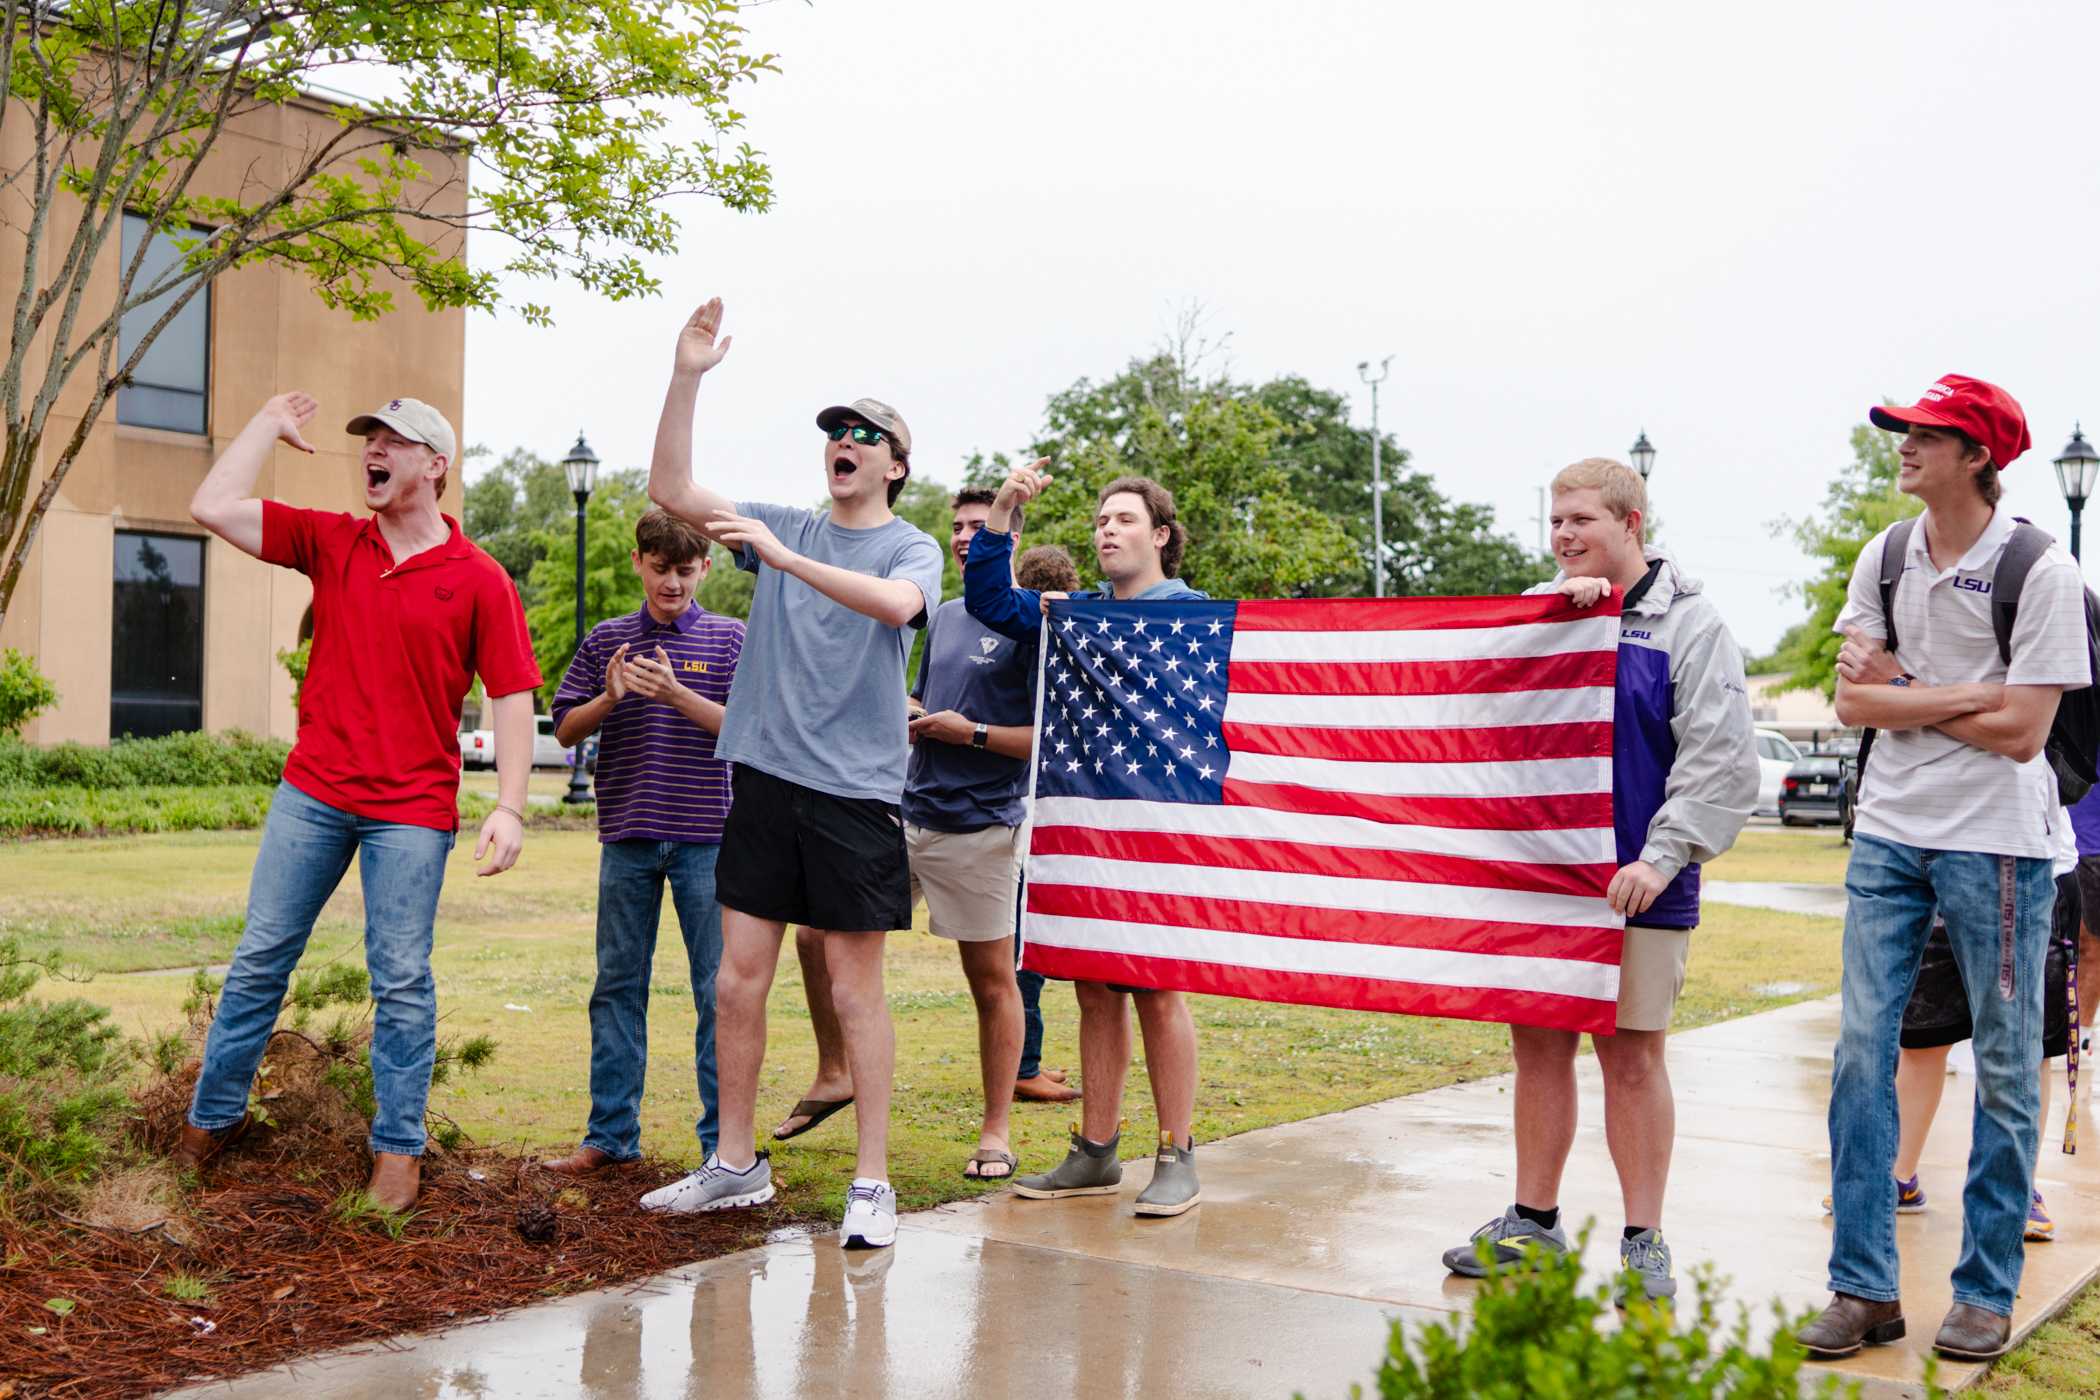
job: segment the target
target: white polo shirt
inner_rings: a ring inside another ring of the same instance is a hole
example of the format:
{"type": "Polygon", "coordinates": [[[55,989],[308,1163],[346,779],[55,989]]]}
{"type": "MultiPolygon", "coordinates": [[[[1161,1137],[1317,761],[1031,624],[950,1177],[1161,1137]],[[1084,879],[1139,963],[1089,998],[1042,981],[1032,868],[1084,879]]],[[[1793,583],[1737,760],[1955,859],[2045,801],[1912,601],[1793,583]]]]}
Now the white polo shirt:
{"type": "MultiPolygon", "coordinates": [[[[1972,547],[1951,568],[1939,570],[1929,557],[1925,516],[1912,529],[1904,568],[1893,591],[1898,661],[1920,684],[1934,686],[1978,682],[2079,688],[2089,684],[2082,579],[2066,551],[2053,545],[2035,565],[2023,585],[2011,643],[2011,665],[2001,660],[1992,624],[1991,591],[1996,564],[2013,532],[2014,518],[2001,508],[1972,547]]],[[[2044,858],[2052,856],[2062,815],[2045,757],[2023,764],[1955,739],[1934,728],[1880,732],[1860,784],[1855,830],[1913,847],[2044,858]]],[[[1854,627],[1885,643],[1889,632],[1878,591],[1886,530],[1862,548],[1836,628],[1854,627]]]]}

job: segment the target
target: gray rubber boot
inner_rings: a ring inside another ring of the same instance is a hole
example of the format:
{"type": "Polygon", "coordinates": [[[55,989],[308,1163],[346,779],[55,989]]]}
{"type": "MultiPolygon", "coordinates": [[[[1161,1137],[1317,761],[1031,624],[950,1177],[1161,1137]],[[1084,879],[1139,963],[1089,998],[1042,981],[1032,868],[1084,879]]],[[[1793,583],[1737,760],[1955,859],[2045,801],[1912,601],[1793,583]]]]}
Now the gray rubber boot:
{"type": "Polygon", "coordinates": [[[1059,1199],[1073,1196],[1116,1193],[1120,1184],[1123,1169],[1116,1156],[1121,1132],[1105,1144],[1091,1143],[1074,1129],[1068,1155],[1060,1165],[1048,1173],[1019,1177],[1013,1183],[1014,1194],[1029,1199],[1059,1199]]]}
{"type": "Polygon", "coordinates": [[[1194,1160],[1193,1144],[1185,1148],[1174,1145],[1169,1134],[1162,1132],[1152,1181],[1137,1197],[1134,1213],[1144,1216],[1166,1217],[1178,1215],[1200,1203],[1201,1195],[1194,1160]]]}

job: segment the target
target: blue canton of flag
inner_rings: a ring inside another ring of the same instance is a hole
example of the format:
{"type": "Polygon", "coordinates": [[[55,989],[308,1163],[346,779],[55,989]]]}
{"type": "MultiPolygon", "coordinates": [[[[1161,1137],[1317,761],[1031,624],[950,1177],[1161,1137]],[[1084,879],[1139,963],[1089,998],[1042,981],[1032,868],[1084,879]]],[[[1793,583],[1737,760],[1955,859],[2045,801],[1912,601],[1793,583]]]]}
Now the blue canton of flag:
{"type": "Polygon", "coordinates": [[[1043,661],[1036,795],[1199,803],[1219,803],[1229,755],[1222,732],[1236,603],[1204,601],[1119,602],[1104,600],[1051,600],[1043,661]]]}

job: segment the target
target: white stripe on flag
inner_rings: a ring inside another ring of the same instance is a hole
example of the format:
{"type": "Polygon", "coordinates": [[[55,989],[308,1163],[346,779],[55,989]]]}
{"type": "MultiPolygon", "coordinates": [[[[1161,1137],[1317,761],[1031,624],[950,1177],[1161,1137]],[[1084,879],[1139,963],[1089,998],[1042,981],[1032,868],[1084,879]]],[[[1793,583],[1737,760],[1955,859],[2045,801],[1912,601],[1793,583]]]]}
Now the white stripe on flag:
{"type": "Polygon", "coordinates": [[[1323,790],[1381,795],[1453,796],[1518,798],[1562,794],[1607,793],[1611,790],[1611,759],[1596,757],[1482,762],[1383,762],[1302,758],[1235,751],[1228,763],[1227,776],[1239,781],[1301,785],[1323,790]]]}
{"type": "Polygon", "coordinates": [[[1235,723],[1361,728],[1462,728],[1604,721],[1613,718],[1614,693],[1611,687],[1593,686],[1540,691],[1475,694],[1379,696],[1337,695],[1305,695],[1228,692],[1224,709],[1225,720],[1235,723]]]}
{"type": "Polygon", "coordinates": [[[1619,641],[1620,617],[1604,616],[1559,623],[1537,623],[1488,628],[1446,628],[1403,630],[1281,631],[1236,629],[1232,638],[1230,660],[1363,662],[1469,660],[1503,657],[1531,657],[1583,651],[1615,651],[1619,641]]]}
{"type": "Polygon", "coordinates": [[[1611,827],[1528,830],[1476,830],[1381,822],[1359,818],[1202,803],[1179,803],[1050,796],[1036,799],[1033,826],[1072,826],[1107,831],[1152,831],[1228,838],[1285,840],[1351,848],[1559,865],[1615,862],[1615,833],[1611,827]]]}
{"type": "Polygon", "coordinates": [[[1620,928],[1624,921],[1603,898],[1459,885],[1357,878],[1150,861],[1125,861],[1074,855],[1032,855],[1027,874],[1032,887],[1059,885],[1204,898],[1235,899],[1319,909],[1357,910],[1386,915],[1445,918],[1581,928],[1620,928]]]}
{"type": "Polygon", "coordinates": [[[1615,965],[1559,958],[1537,958],[1358,943],[1345,943],[1029,913],[1027,920],[1029,941],[1042,945],[1294,973],[1320,973],[1453,987],[1476,987],[1613,1001],[1618,997],[1619,968],[1615,965]]]}

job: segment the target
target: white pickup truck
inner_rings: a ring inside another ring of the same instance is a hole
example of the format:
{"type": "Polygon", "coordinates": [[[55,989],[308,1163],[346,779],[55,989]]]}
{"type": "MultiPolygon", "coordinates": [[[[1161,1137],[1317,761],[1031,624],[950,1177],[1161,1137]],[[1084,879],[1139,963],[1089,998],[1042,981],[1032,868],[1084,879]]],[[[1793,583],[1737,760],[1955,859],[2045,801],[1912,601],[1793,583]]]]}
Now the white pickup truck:
{"type": "MultiPolygon", "coordinates": [[[[555,724],[551,716],[539,715],[535,717],[535,728],[532,763],[535,768],[561,768],[569,766],[572,760],[571,752],[562,746],[555,737],[555,724]]],[[[466,769],[493,769],[496,761],[495,733],[489,729],[463,730],[458,733],[462,767],[466,769]]]]}

